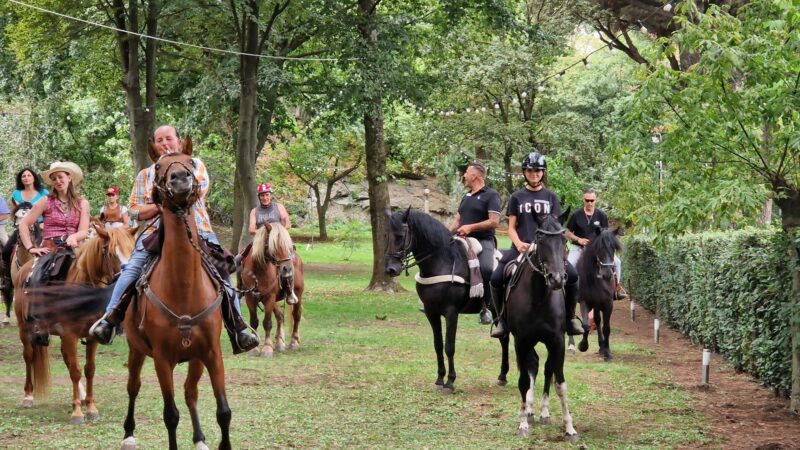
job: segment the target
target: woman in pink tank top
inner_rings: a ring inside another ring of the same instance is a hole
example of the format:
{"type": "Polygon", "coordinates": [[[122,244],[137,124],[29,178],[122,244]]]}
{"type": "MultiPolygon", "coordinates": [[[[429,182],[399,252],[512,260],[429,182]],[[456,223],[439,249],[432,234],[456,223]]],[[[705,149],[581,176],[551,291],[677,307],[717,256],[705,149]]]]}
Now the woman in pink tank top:
{"type": "Polygon", "coordinates": [[[83,179],[82,169],[72,162],[56,162],[51,165],[49,170],[42,173],[42,178],[54,187],[48,196],[37,201],[31,210],[22,221],[19,228],[20,243],[32,254],[38,256],[49,253],[50,249],[45,247],[37,248],[32,245],[29,229],[40,217],[44,218],[43,237],[69,247],[75,248],[87,237],[90,218],[88,201],[78,196],[75,188],[83,179]]]}

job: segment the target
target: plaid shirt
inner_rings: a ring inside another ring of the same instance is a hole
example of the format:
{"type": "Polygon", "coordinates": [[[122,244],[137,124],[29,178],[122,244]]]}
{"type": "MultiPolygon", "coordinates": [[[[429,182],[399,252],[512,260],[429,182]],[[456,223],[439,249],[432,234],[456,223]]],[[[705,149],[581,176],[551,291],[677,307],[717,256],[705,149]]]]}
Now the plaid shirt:
{"type": "MultiPolygon", "coordinates": [[[[197,158],[193,158],[196,166],[194,174],[198,181],[200,190],[198,199],[193,206],[195,220],[199,235],[205,238],[215,235],[214,234],[205,204],[205,198],[210,186],[210,179],[206,167],[202,161],[197,158]]],[[[154,185],[155,173],[155,163],[147,168],[141,170],[137,175],[130,197],[129,202],[131,209],[137,209],[138,205],[152,204],[152,193],[154,185]]],[[[150,234],[157,229],[159,216],[156,216],[148,221],[147,226],[142,233],[144,235],[150,234]]]]}

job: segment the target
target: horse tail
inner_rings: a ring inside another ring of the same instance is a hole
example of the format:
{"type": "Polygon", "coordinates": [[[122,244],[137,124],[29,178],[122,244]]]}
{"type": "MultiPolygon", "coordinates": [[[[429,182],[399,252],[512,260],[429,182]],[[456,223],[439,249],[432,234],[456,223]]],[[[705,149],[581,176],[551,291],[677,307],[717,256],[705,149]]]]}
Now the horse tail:
{"type": "Polygon", "coordinates": [[[50,388],[50,380],[49,347],[34,345],[33,348],[33,354],[32,369],[34,394],[36,398],[44,398],[48,397],[50,388]]]}
{"type": "Polygon", "coordinates": [[[254,237],[251,253],[249,257],[253,259],[254,266],[264,266],[266,263],[266,258],[267,242],[269,235],[269,231],[264,227],[259,227],[254,237]]]}

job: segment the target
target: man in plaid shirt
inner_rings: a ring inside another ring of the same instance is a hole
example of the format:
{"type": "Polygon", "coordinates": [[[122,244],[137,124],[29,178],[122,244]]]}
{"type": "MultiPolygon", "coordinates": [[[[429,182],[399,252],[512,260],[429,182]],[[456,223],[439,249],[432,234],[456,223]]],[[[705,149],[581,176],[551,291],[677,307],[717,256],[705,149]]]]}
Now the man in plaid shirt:
{"type": "MultiPolygon", "coordinates": [[[[128,305],[130,296],[124,295],[131,285],[137,281],[141,275],[144,266],[152,254],[143,247],[143,240],[158,229],[160,215],[158,207],[151,199],[155,176],[155,164],[138,172],[130,198],[130,218],[148,223],[137,240],[135,250],[116,283],[104,316],[93,325],[89,332],[103,344],[110,344],[113,340],[116,327],[122,320],[128,305]]],[[[229,294],[224,299],[233,298],[233,308],[228,304],[222,304],[223,318],[236,355],[259,345],[258,337],[250,333],[246,324],[241,316],[240,305],[234,291],[226,279],[226,288],[229,294]]],[[[199,197],[193,206],[195,219],[199,236],[213,245],[219,246],[219,242],[212,228],[205,204],[205,197],[208,191],[210,182],[206,167],[199,159],[195,158],[195,166],[194,175],[199,184],[199,197]]],[[[156,129],[150,149],[150,156],[154,163],[163,155],[181,152],[181,141],[174,127],[165,125],[156,129]]]]}

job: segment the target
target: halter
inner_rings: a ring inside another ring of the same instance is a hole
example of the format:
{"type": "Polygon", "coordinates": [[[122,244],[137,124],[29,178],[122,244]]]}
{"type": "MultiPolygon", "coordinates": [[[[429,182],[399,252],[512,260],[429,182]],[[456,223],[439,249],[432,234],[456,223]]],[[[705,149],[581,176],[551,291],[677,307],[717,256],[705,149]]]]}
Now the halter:
{"type": "Polygon", "coordinates": [[[409,275],[408,270],[412,267],[416,266],[425,260],[433,256],[433,252],[426,255],[421,258],[415,258],[413,253],[411,250],[414,245],[414,237],[410,232],[410,228],[407,222],[402,224],[403,234],[403,244],[398,252],[387,252],[385,255],[385,259],[394,258],[400,260],[402,265],[400,270],[401,272],[405,270],[407,276],[409,275]]]}
{"type": "MultiPolygon", "coordinates": [[[[171,188],[167,184],[166,175],[174,164],[178,164],[188,172],[192,178],[192,187],[186,200],[191,200],[193,196],[197,201],[199,188],[199,181],[194,174],[194,170],[186,165],[185,163],[176,160],[169,163],[162,175],[156,179],[155,186],[159,193],[166,196],[166,198],[173,199],[175,195],[171,188]]],[[[170,203],[166,206],[178,216],[185,216],[189,207],[177,207],[170,203]]],[[[156,162],[156,170],[160,167],[156,162]]],[[[194,202],[188,201],[189,205],[194,202]]]]}

